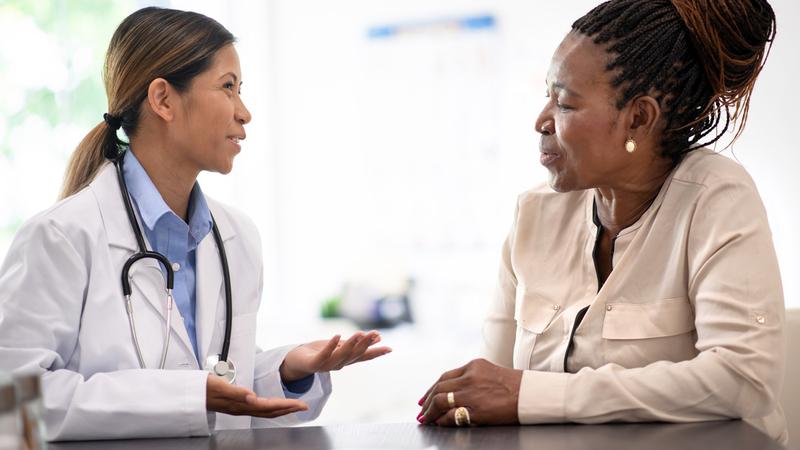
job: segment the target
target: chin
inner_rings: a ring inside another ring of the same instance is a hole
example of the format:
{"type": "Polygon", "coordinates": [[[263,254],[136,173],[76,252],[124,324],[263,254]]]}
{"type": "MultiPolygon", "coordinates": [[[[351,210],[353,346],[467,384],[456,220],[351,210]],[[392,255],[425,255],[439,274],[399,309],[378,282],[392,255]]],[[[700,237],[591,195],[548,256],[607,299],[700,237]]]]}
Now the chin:
{"type": "Polygon", "coordinates": [[[569,192],[571,190],[565,186],[564,181],[556,175],[551,174],[549,178],[548,183],[549,187],[556,192],[561,193],[569,192]]]}
{"type": "Polygon", "coordinates": [[[585,175],[571,167],[549,167],[548,170],[549,175],[548,184],[551,189],[559,193],[563,193],[586,190],[594,186],[586,182],[585,175]]]}
{"type": "Polygon", "coordinates": [[[221,174],[226,175],[232,171],[233,167],[233,162],[234,158],[230,157],[218,163],[215,169],[215,171],[221,174]]]}

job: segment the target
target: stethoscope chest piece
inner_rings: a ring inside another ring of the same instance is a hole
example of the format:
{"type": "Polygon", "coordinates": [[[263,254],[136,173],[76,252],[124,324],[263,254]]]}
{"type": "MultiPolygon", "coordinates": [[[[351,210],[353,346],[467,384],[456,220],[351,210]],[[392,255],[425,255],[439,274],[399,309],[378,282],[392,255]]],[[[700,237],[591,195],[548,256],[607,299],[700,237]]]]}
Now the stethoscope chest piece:
{"type": "Polygon", "coordinates": [[[219,355],[211,355],[206,359],[205,369],[215,375],[222,378],[231,384],[235,381],[236,375],[236,368],[232,361],[229,360],[225,361],[219,361],[219,355]]]}

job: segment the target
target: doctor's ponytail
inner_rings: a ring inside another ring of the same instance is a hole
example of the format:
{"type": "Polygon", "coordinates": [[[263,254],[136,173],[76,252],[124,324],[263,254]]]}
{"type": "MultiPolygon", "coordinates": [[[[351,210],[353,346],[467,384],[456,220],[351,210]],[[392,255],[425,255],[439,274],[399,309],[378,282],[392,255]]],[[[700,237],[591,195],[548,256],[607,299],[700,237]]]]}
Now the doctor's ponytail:
{"type": "Polygon", "coordinates": [[[81,190],[91,182],[108,159],[114,156],[125,143],[117,137],[117,129],[121,128],[129,138],[137,132],[140,108],[147,99],[148,87],[154,79],[163,78],[179,91],[187,90],[192,80],[210,66],[217,51],[234,42],[234,36],[215,20],[198,13],[153,7],[146,7],[135,12],[122,21],[112,37],[106,54],[103,76],[108,102],[108,106],[102,121],[91,130],[78,145],[69,162],[60,198],[65,198],[81,190]]]}

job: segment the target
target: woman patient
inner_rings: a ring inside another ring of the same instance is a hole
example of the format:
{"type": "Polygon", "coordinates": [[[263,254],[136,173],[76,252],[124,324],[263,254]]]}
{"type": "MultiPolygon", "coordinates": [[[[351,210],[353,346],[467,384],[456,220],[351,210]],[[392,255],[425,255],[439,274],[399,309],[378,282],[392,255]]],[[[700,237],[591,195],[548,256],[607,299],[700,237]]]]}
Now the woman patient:
{"type": "Polygon", "coordinates": [[[542,164],[549,170],[549,184],[520,195],[513,226],[503,248],[498,287],[484,326],[483,358],[443,374],[421,399],[420,423],[444,425],[532,424],[557,422],[656,421],[687,422],[742,417],[781,442],[787,439],[783,413],[776,400],[783,370],[783,293],[767,216],[752,179],[739,164],[707,148],[728,132],[742,133],[754,85],[775,34],[775,15],[765,0],[614,0],[603,3],[576,21],[554,55],[547,76],[547,101],[537,120],[542,164]]]}

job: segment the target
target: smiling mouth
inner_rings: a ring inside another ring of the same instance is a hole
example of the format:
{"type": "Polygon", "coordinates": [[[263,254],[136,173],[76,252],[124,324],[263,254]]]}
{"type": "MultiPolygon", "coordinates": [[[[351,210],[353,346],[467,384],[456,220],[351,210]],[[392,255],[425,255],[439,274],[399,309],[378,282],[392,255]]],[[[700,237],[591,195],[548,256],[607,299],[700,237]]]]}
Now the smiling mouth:
{"type": "Polygon", "coordinates": [[[238,145],[241,139],[239,137],[233,136],[231,136],[227,138],[233,142],[234,143],[238,145]]]}

